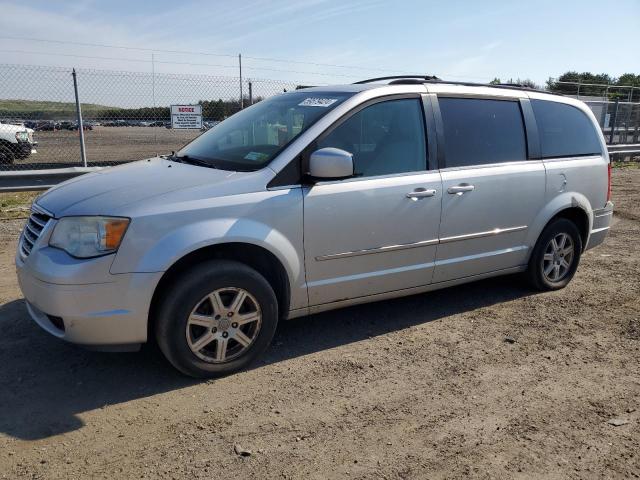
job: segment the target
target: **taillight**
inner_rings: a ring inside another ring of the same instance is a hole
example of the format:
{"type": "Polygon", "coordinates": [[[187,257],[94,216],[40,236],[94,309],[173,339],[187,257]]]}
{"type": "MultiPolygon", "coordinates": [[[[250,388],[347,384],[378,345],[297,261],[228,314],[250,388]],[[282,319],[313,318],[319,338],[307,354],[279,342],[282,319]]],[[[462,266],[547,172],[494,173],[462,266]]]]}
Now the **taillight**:
{"type": "Polygon", "coordinates": [[[611,199],[611,163],[609,163],[608,166],[608,182],[607,197],[607,201],[610,201],[611,199]]]}

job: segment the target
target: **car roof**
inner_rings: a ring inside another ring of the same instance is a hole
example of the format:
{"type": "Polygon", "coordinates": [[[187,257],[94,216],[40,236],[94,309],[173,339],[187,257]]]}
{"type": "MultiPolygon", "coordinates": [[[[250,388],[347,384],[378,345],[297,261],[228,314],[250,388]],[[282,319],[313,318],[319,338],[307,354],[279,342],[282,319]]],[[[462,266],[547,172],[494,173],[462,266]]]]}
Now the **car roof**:
{"type": "Polygon", "coordinates": [[[379,89],[384,91],[383,94],[406,93],[410,92],[487,97],[500,98],[526,98],[552,101],[574,105],[582,109],[587,108],[584,103],[576,99],[551,92],[529,88],[519,85],[503,84],[499,85],[439,80],[415,81],[409,80],[405,82],[398,80],[391,82],[380,83],[375,78],[376,82],[366,83],[345,84],[310,87],[300,87],[297,91],[325,93],[338,92],[357,93],[379,89]]]}

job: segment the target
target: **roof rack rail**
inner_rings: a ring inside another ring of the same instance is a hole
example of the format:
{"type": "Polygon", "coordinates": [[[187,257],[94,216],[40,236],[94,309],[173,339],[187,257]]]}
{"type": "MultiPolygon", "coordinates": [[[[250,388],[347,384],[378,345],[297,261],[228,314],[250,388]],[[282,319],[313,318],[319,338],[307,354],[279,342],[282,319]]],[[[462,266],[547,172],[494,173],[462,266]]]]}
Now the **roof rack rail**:
{"type": "Polygon", "coordinates": [[[353,84],[363,84],[370,83],[378,81],[387,80],[420,80],[425,81],[440,80],[437,76],[422,75],[397,75],[393,76],[387,76],[368,79],[359,81],[353,84]]]}
{"type": "Polygon", "coordinates": [[[538,92],[559,95],[555,93],[545,90],[532,88],[522,84],[508,83],[491,84],[491,83],[466,82],[458,81],[451,81],[440,80],[436,81],[426,81],[423,83],[439,84],[445,84],[465,86],[484,87],[498,88],[502,89],[521,90],[538,92]]]}
{"type": "Polygon", "coordinates": [[[431,84],[444,84],[464,86],[484,87],[488,87],[506,89],[521,90],[532,91],[563,96],[561,94],[545,90],[532,88],[522,84],[510,83],[504,83],[496,84],[458,81],[451,81],[443,80],[435,76],[415,75],[400,75],[398,76],[391,76],[369,79],[356,82],[353,84],[364,84],[376,81],[385,80],[394,80],[389,84],[414,84],[418,83],[431,84]]]}

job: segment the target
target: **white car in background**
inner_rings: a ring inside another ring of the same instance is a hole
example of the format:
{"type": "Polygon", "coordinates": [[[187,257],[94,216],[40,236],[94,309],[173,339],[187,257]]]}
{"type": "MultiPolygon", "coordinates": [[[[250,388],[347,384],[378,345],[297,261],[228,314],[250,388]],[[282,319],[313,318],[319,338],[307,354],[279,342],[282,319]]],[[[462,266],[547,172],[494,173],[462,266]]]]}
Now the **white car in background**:
{"type": "Polygon", "coordinates": [[[32,153],[36,153],[35,147],[36,143],[33,138],[33,129],[27,128],[23,125],[0,123],[0,165],[12,164],[17,160],[28,158],[32,153]]]}

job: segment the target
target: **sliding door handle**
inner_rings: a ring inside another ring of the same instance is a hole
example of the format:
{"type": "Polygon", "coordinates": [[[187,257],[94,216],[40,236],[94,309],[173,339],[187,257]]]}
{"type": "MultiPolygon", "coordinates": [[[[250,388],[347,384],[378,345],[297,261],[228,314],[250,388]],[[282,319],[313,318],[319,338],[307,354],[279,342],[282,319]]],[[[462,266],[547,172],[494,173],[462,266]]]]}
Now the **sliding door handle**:
{"type": "Polygon", "coordinates": [[[435,189],[427,189],[419,188],[415,190],[406,194],[406,197],[415,200],[422,198],[435,196],[437,192],[435,189]]]}
{"type": "Polygon", "coordinates": [[[474,190],[474,185],[466,184],[459,184],[461,185],[452,186],[447,189],[448,194],[455,194],[459,196],[464,194],[465,192],[469,192],[474,190]]]}

